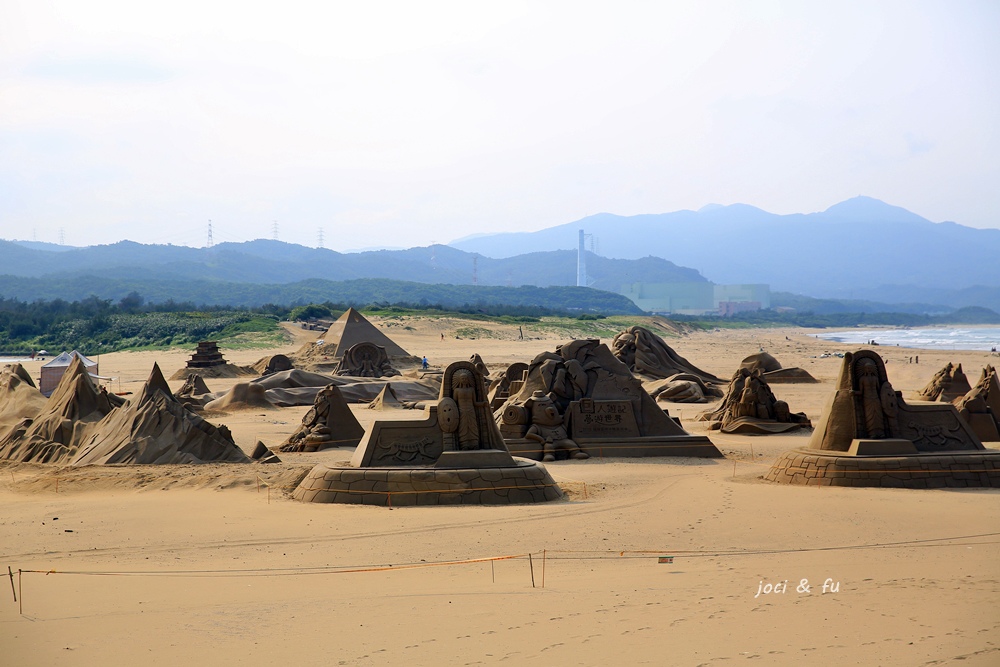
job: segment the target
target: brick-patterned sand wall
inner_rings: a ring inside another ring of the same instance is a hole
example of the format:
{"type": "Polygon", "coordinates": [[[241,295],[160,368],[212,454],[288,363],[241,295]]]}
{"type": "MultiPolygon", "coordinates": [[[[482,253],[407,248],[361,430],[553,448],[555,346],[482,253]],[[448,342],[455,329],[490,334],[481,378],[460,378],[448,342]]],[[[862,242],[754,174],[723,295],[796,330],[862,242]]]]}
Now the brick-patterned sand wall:
{"type": "Polygon", "coordinates": [[[820,454],[813,450],[792,450],[783,454],[770,469],[765,479],[776,483],[807,485],[907,488],[937,488],[1000,487],[1000,452],[993,451],[946,455],[876,457],[860,457],[820,454]]]}
{"type": "Polygon", "coordinates": [[[307,502],[403,506],[482,504],[487,505],[544,502],[562,498],[562,492],[544,467],[537,465],[523,465],[510,468],[454,469],[436,470],[432,469],[340,468],[317,466],[302,481],[292,495],[295,499],[307,502]]]}

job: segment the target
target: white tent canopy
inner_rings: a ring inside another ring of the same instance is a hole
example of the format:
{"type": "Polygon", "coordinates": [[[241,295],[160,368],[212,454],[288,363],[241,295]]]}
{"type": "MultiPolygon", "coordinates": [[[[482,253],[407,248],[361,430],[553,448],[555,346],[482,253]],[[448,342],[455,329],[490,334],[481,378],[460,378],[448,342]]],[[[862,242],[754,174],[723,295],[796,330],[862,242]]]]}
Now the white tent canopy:
{"type": "Polygon", "coordinates": [[[91,360],[74,349],[73,351],[68,353],[64,351],[56,357],[43,365],[42,368],[67,367],[70,365],[74,357],[79,357],[86,368],[91,368],[97,366],[97,362],[91,360]]]}

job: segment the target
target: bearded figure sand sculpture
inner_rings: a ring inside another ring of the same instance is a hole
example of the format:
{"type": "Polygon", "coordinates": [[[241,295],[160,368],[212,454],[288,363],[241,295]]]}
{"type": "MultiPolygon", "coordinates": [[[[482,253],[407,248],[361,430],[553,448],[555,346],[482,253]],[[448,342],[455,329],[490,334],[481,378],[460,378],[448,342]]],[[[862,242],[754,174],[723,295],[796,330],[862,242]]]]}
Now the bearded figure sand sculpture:
{"type": "Polygon", "coordinates": [[[786,452],[771,468],[766,478],[780,483],[926,488],[981,486],[1000,486],[1000,451],[987,450],[953,405],[946,403],[906,403],[890,383],[881,357],[873,351],[862,350],[855,353],[846,353],[837,387],[807,448],[786,452]]]}
{"type": "MultiPolygon", "coordinates": [[[[541,460],[546,454],[544,443],[527,436],[535,422],[532,407],[544,395],[550,399],[567,432],[567,438],[590,456],[677,456],[722,457],[720,453],[707,437],[688,434],[660,408],[625,364],[613,355],[608,347],[597,340],[577,340],[558,346],[555,352],[540,353],[530,364],[519,392],[512,395],[496,413],[496,418],[508,447],[513,453],[541,460]]],[[[571,447],[556,448],[548,453],[558,458],[576,453],[571,447]]]]}
{"type": "Polygon", "coordinates": [[[534,462],[511,457],[490,412],[483,376],[471,362],[454,362],[444,372],[438,402],[426,407],[423,420],[376,421],[367,432],[355,451],[349,467],[316,466],[303,480],[293,494],[296,499],[311,502],[330,502],[381,505],[495,504],[539,502],[561,498],[561,492],[544,467],[534,462]]]}
{"type": "Polygon", "coordinates": [[[710,422],[709,428],[727,433],[738,433],[751,435],[781,433],[801,429],[811,429],[811,424],[804,413],[791,413],[787,403],[776,398],[764,378],[764,374],[741,367],[733,376],[721,405],[714,411],[704,413],[697,419],[710,422]]]}

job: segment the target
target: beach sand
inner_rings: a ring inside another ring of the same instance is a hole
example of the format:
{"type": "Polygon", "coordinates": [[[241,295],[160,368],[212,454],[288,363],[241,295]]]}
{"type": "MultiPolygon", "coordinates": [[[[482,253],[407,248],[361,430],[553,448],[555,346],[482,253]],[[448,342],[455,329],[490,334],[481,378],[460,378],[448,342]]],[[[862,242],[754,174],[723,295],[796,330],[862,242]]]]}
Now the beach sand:
{"type": "MultiPolygon", "coordinates": [[[[807,444],[809,435],[754,437],[710,434],[726,459],[601,459],[547,464],[568,499],[533,506],[385,508],[298,503],[287,493],[314,463],[349,460],[350,450],[282,455],[282,464],[65,468],[0,464],[0,572],[12,568],[21,611],[7,581],[0,583],[0,659],[3,665],[227,665],[276,662],[304,665],[646,664],[712,665],[754,660],[761,664],[1000,665],[1000,493],[996,490],[915,490],[777,486],[760,480],[780,452],[807,444]],[[756,595],[762,584],[787,581],[787,592],[756,595]]],[[[666,340],[683,356],[704,370],[729,378],[741,359],[763,347],[785,365],[803,367],[820,383],[771,386],[778,398],[818,420],[842,361],[817,355],[858,348],[811,339],[803,330],[753,329],[696,333],[666,340]]],[[[567,339],[555,333],[516,340],[517,327],[488,326],[506,338],[454,339],[457,322],[412,318],[385,331],[406,349],[440,367],[478,352],[493,369],[524,360],[567,339]]],[[[882,347],[891,383],[909,399],[948,361],[961,362],[972,383],[983,365],[1000,359],[985,352],[920,351],[882,347]]],[[[207,416],[230,427],[239,445],[249,452],[258,438],[275,446],[296,428],[306,407],[207,416]]],[[[115,391],[137,391],[155,360],[168,376],[183,365],[191,351],[103,354],[99,366],[115,391]]],[[[269,352],[291,352],[317,334],[291,329],[297,338],[280,350],[222,351],[234,363],[247,365],[269,352]]],[[[708,433],[694,417],[710,405],[673,405],[689,432],[708,433]]],[[[363,426],[378,418],[414,418],[412,411],[377,412],[352,406],[363,426]]],[[[226,389],[238,380],[207,380],[212,391],[226,389]]]]}

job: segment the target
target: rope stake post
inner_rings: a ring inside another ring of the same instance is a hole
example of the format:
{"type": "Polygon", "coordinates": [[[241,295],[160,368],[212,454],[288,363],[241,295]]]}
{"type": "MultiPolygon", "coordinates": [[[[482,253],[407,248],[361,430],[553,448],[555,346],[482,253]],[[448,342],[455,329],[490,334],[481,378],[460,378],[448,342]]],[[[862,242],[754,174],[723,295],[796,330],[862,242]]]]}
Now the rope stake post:
{"type": "Polygon", "coordinates": [[[17,592],[16,592],[14,584],[14,578],[12,570],[10,566],[8,566],[8,572],[10,579],[11,586],[14,599],[14,602],[17,602],[18,600],[17,592]]]}
{"type": "Polygon", "coordinates": [[[528,553],[529,566],[530,570],[531,578],[532,588],[535,588],[535,582],[532,557],[531,553],[528,553]]]}

